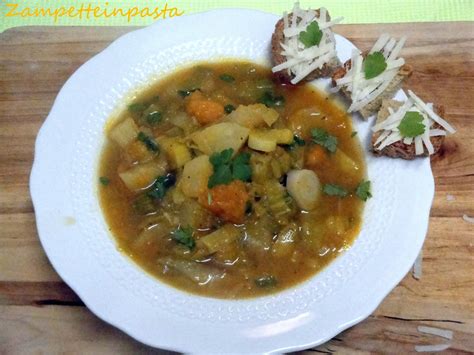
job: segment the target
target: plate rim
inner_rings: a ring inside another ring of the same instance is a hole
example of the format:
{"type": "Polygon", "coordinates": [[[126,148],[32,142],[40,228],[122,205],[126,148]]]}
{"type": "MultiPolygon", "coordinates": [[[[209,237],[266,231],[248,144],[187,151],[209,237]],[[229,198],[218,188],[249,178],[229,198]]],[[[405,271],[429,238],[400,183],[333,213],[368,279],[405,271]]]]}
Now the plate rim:
{"type": "MultiPolygon", "coordinates": [[[[172,20],[159,21],[152,25],[144,28],[132,31],[116,39],[103,50],[81,65],[68,79],[60,90],[54,102],[49,114],[43,123],[38,133],[35,144],[35,153],[30,178],[30,191],[36,215],[40,205],[38,191],[37,179],[38,167],[41,162],[40,155],[39,157],[41,136],[51,122],[50,116],[54,116],[57,103],[65,94],[68,90],[68,86],[79,71],[88,63],[92,63],[111,48],[118,45],[124,38],[140,32],[144,33],[151,27],[158,26],[167,21],[175,21],[178,19],[170,19],[172,20]]],[[[368,317],[379,306],[382,301],[397,285],[403,278],[410,269],[411,265],[407,267],[403,268],[404,272],[398,272],[399,276],[394,278],[398,280],[390,288],[386,287],[386,291],[378,293],[377,301],[371,299],[370,303],[372,307],[369,306],[365,311],[361,311],[359,316],[340,326],[332,332],[332,334],[310,342],[298,345],[291,345],[269,350],[270,353],[283,351],[300,350],[315,346],[324,342],[332,338],[332,337],[368,317]]],[[[68,284],[92,312],[101,319],[128,334],[137,340],[147,345],[157,347],[156,343],[151,343],[137,335],[129,329],[105,314],[88,300],[88,296],[83,294],[82,290],[78,291],[74,285],[74,281],[64,274],[57,266],[52,255],[48,250],[47,241],[47,236],[41,233],[39,220],[37,226],[40,242],[56,272],[58,273],[64,282],[68,284]]],[[[227,15],[235,12],[235,11],[268,16],[272,16],[276,20],[280,17],[257,10],[229,9],[218,9],[185,16],[183,19],[202,17],[217,14],[227,15]]],[[[425,214],[422,219],[426,219],[423,237],[420,242],[415,255],[419,253],[426,235],[428,228],[429,215],[434,195],[434,187],[430,192],[428,207],[425,214]]],[[[175,347],[164,347],[159,344],[160,348],[177,351],[182,351],[183,349],[175,347]]],[[[430,178],[434,186],[434,179],[430,168],[430,178]]]]}

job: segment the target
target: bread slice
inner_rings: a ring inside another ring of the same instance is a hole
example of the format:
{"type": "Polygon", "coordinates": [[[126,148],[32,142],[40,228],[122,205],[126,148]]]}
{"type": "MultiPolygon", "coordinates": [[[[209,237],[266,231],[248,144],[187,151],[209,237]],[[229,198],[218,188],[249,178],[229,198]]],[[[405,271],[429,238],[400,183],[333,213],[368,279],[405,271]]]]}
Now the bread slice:
{"type": "MultiPolygon", "coordinates": [[[[407,160],[411,160],[417,157],[426,156],[430,155],[427,150],[423,145],[424,152],[423,155],[416,155],[415,150],[415,142],[409,145],[405,144],[401,141],[398,141],[379,150],[375,149],[374,144],[382,132],[381,130],[373,134],[371,140],[373,151],[376,156],[387,156],[393,158],[399,158],[407,160]]],[[[378,112],[375,124],[380,123],[387,119],[390,114],[388,108],[390,107],[395,111],[404,103],[402,102],[394,100],[383,100],[380,110],[378,112]]],[[[434,155],[438,152],[444,140],[445,136],[433,136],[435,137],[429,137],[434,149],[434,155]]],[[[444,107],[439,105],[434,105],[434,110],[439,116],[444,116],[444,107]]],[[[443,127],[434,122],[433,129],[438,129],[443,127]]]]}
{"type": "MultiPolygon", "coordinates": [[[[271,50],[274,66],[281,64],[287,61],[286,57],[282,53],[283,50],[280,45],[284,40],[284,21],[282,17],[276,24],[271,41],[271,50]]],[[[340,62],[337,58],[333,58],[332,60],[325,64],[320,68],[313,71],[303,81],[311,81],[318,78],[331,76],[335,69],[339,66],[340,62]]],[[[289,74],[287,68],[273,74],[281,83],[289,83],[295,76],[289,74]]],[[[330,22],[330,14],[327,12],[326,20],[330,22]]],[[[319,17],[320,13],[320,9],[316,9],[316,16],[319,17]]],[[[292,17],[292,13],[288,14],[288,18],[290,21],[292,17]]]]}
{"type": "MultiPolygon", "coordinates": [[[[368,104],[362,108],[359,112],[364,119],[369,119],[367,118],[377,113],[381,106],[383,100],[391,99],[401,87],[403,81],[411,75],[413,71],[412,66],[405,64],[400,69],[398,73],[392,80],[384,92],[368,104]]],[[[332,75],[332,82],[335,87],[336,85],[336,80],[341,78],[345,76],[347,72],[351,69],[351,61],[350,59],[345,62],[343,66],[339,67],[332,75]]],[[[345,89],[341,89],[341,91],[350,101],[351,93],[345,89]]],[[[363,56],[365,57],[367,54],[366,52],[363,56]]]]}

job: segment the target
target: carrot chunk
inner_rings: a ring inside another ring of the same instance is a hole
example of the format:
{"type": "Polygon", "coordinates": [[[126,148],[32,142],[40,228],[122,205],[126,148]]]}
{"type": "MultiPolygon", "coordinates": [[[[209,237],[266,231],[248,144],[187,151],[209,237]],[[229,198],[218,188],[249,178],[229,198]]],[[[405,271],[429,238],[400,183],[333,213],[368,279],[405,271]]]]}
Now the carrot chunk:
{"type": "Polygon", "coordinates": [[[320,145],[316,145],[312,147],[311,147],[307,153],[306,156],[306,164],[307,166],[312,168],[319,167],[325,163],[327,161],[328,157],[326,152],[323,147],[319,146],[320,145]]]}
{"type": "Polygon", "coordinates": [[[249,195],[243,182],[239,180],[235,180],[227,185],[218,185],[209,190],[205,193],[200,195],[199,202],[208,209],[215,215],[224,220],[233,223],[242,223],[244,219],[247,202],[249,199],[249,195]]]}
{"type": "Polygon", "coordinates": [[[200,91],[196,91],[191,94],[187,100],[186,105],[186,110],[189,115],[194,116],[201,125],[212,123],[220,119],[224,114],[224,106],[217,102],[207,99],[200,91]]]}

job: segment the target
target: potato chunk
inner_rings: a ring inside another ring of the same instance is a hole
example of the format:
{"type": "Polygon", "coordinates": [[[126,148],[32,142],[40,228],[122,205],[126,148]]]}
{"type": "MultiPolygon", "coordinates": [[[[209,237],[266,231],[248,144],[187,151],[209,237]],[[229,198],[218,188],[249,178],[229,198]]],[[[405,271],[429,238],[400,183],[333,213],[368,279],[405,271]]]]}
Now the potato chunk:
{"type": "Polygon", "coordinates": [[[109,133],[109,137],[118,144],[120,147],[125,148],[129,144],[136,139],[139,132],[139,130],[133,119],[129,117],[115,126],[109,133]]]}
{"type": "Polygon", "coordinates": [[[159,163],[155,161],[143,164],[139,164],[134,166],[128,170],[124,172],[119,173],[120,177],[129,190],[136,191],[147,187],[153,183],[157,177],[165,174],[167,169],[167,165],[165,159],[159,163]]]}
{"type": "Polygon", "coordinates": [[[175,169],[183,166],[192,159],[191,153],[185,144],[181,142],[175,138],[171,138],[165,137],[158,140],[160,145],[166,153],[171,163],[171,167],[175,169]]]}
{"type": "Polygon", "coordinates": [[[291,130],[287,129],[272,129],[270,130],[253,130],[250,132],[248,145],[252,149],[265,152],[270,152],[276,149],[277,144],[288,144],[292,143],[293,139],[293,134],[291,130]]]}
{"type": "Polygon", "coordinates": [[[251,105],[241,105],[234,111],[229,114],[225,119],[249,128],[255,128],[266,125],[266,126],[271,127],[275,123],[279,116],[278,112],[276,110],[267,107],[263,104],[255,104],[251,105]]]}
{"type": "Polygon", "coordinates": [[[311,210],[315,208],[319,200],[321,193],[320,181],[315,173],[311,170],[304,169],[302,170],[293,170],[288,173],[287,178],[287,188],[288,192],[296,202],[299,207],[305,210],[311,210]]]}
{"type": "Polygon", "coordinates": [[[187,162],[184,166],[182,177],[180,181],[179,185],[181,189],[186,196],[196,198],[201,195],[202,192],[206,190],[209,178],[212,174],[213,170],[211,163],[209,161],[209,156],[205,155],[202,155],[187,162]]]}
{"type": "Polygon", "coordinates": [[[235,155],[246,142],[249,134],[249,129],[234,123],[227,122],[223,122],[208,127],[191,135],[192,139],[197,146],[199,150],[208,155],[212,155],[213,154],[232,147],[235,155]]]}

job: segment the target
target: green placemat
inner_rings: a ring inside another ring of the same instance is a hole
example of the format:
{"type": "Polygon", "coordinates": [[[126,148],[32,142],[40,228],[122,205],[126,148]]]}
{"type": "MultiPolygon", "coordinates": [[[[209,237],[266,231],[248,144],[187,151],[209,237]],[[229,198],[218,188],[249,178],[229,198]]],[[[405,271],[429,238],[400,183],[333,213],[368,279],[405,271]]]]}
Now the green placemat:
{"type": "MultiPolygon", "coordinates": [[[[139,26],[147,25],[161,19],[219,8],[242,8],[257,9],[277,14],[281,14],[284,10],[291,10],[294,1],[274,0],[180,0],[172,1],[130,0],[116,1],[112,0],[104,1],[80,1],[66,0],[62,1],[42,0],[33,1],[17,0],[1,0],[0,11],[0,32],[12,27],[29,25],[120,26],[126,25],[139,26]]],[[[368,23],[390,23],[440,21],[474,21],[474,0],[337,0],[307,1],[301,0],[301,8],[317,8],[323,6],[327,8],[333,16],[343,16],[345,24],[368,23]]]]}

